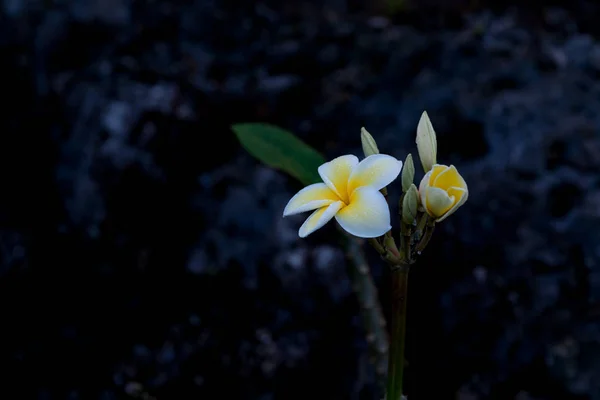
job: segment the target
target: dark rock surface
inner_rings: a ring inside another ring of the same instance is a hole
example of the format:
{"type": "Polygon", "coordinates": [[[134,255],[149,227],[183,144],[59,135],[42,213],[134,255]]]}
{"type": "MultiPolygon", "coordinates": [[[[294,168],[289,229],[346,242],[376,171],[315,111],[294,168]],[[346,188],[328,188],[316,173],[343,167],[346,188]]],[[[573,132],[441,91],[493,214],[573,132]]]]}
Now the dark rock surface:
{"type": "MultiPolygon", "coordinates": [[[[162,1],[146,2],[119,0],[25,2],[5,0],[0,18],[0,81],[5,105],[0,113],[0,331],[0,361],[4,371],[0,398],[73,399],[133,398],[138,390],[160,399],[214,398],[265,399],[377,399],[357,308],[331,224],[303,241],[296,236],[302,217],[281,219],[282,208],[299,186],[282,174],[263,167],[241,150],[228,127],[235,122],[268,121],[292,130],[329,157],[360,151],[359,130],[364,125],[377,139],[381,150],[403,159],[408,151],[415,153],[414,132],[420,113],[426,108],[439,135],[439,161],[456,164],[470,186],[469,203],[441,225],[412,275],[410,283],[407,391],[410,399],[522,399],[600,400],[600,51],[595,2],[571,1],[566,8],[500,8],[496,2],[484,2],[476,11],[457,1],[443,10],[418,6],[395,18],[368,15],[362,2],[343,1],[311,2],[162,1]]],[[[370,257],[384,304],[387,294],[385,274],[376,257],[370,257]]]]}

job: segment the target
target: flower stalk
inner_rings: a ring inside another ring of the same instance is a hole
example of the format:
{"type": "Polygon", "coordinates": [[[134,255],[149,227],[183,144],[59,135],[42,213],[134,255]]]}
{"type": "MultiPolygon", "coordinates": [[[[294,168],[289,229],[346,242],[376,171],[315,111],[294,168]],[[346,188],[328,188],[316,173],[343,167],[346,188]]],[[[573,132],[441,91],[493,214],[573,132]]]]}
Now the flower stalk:
{"type": "Polygon", "coordinates": [[[426,247],[432,237],[435,226],[435,221],[425,216],[426,222],[425,229],[418,243],[415,247],[415,252],[419,255],[426,247]]]}
{"type": "Polygon", "coordinates": [[[391,272],[392,295],[391,320],[391,337],[388,370],[387,391],[386,400],[401,400],[402,394],[404,371],[404,362],[407,308],[408,281],[409,269],[407,265],[398,265],[391,272]]]}

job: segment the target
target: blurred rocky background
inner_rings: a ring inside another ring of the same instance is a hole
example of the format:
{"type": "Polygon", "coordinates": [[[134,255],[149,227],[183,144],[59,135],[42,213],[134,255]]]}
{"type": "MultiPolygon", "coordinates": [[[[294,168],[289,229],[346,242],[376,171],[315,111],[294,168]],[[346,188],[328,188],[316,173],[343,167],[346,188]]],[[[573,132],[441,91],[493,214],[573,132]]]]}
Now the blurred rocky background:
{"type": "MultiPolygon", "coordinates": [[[[364,126],[376,137],[382,150],[403,159],[408,151],[415,154],[414,137],[418,117],[426,108],[439,136],[439,161],[456,164],[470,186],[470,201],[442,225],[411,275],[409,302],[407,393],[410,400],[585,400],[600,400],[600,5],[594,1],[572,0],[568,2],[359,0],[291,1],[193,0],[1,0],[0,19],[0,335],[1,399],[377,399],[374,374],[367,360],[366,343],[333,223],[302,241],[296,236],[303,217],[281,219],[283,205],[301,187],[287,176],[260,165],[240,148],[229,128],[235,122],[265,121],[289,129],[329,157],[360,152],[360,126],[364,126]]],[[[384,306],[388,292],[383,267],[371,253],[372,268],[384,306]]]]}

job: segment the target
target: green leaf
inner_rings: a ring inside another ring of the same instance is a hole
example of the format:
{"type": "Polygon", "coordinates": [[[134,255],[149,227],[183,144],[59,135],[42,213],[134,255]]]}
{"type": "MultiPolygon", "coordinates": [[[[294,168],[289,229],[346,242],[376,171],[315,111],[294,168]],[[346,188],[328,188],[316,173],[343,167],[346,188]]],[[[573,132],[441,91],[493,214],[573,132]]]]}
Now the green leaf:
{"type": "Polygon", "coordinates": [[[306,185],[321,181],[317,168],[326,161],[321,154],[290,132],[273,125],[262,123],[239,123],[231,127],[244,148],[253,156],[269,166],[286,172],[306,185]]]}

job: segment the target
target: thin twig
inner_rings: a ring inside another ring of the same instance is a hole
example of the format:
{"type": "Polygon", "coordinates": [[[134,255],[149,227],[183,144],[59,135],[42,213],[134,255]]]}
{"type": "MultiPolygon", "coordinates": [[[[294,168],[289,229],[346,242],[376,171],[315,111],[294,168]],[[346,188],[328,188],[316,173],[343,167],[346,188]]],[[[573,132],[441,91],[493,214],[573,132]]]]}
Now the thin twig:
{"type": "Polygon", "coordinates": [[[386,322],[384,318],[378,296],[378,292],[372,277],[369,266],[366,260],[361,243],[356,239],[344,235],[344,245],[348,262],[347,263],[347,269],[350,278],[360,306],[361,319],[366,333],[366,338],[370,355],[370,359],[374,366],[377,378],[382,388],[386,379],[388,354],[389,340],[386,328],[386,322]]]}
{"type": "Polygon", "coordinates": [[[379,241],[378,238],[369,238],[368,241],[380,255],[380,256],[384,257],[386,253],[386,251],[385,249],[379,241]]]}
{"type": "Polygon", "coordinates": [[[420,217],[417,217],[417,225],[414,232],[415,240],[416,242],[420,241],[421,238],[423,234],[423,232],[429,219],[429,216],[425,213],[420,213],[420,217]]]}
{"type": "Polygon", "coordinates": [[[433,233],[435,226],[435,222],[432,218],[428,218],[424,233],[419,242],[415,247],[415,252],[416,252],[418,256],[425,248],[429,242],[433,234],[433,233]]]}
{"type": "Polygon", "coordinates": [[[369,244],[375,249],[384,261],[391,265],[395,265],[401,261],[399,252],[394,242],[392,237],[386,234],[386,235],[379,238],[374,238],[368,239],[369,244]],[[380,241],[380,238],[383,242],[383,245],[380,241]]]}

